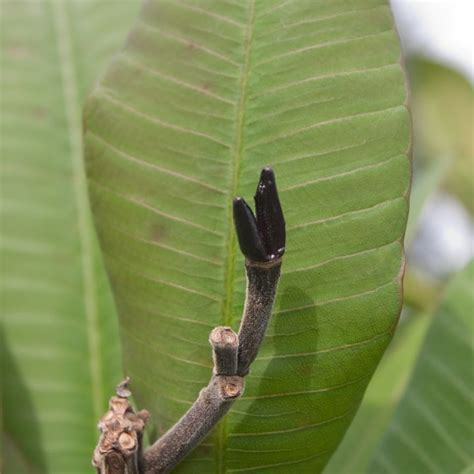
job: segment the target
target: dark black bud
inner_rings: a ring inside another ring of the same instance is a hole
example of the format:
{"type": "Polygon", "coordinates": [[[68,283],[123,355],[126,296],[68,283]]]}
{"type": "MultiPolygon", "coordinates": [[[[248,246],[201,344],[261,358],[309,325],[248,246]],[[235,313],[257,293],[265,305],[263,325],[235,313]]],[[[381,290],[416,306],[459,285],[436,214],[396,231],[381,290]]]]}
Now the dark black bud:
{"type": "Polygon", "coordinates": [[[234,198],[234,220],[240,248],[245,257],[253,261],[268,261],[281,257],[285,250],[285,222],[278,196],[273,170],[269,168],[263,168],[255,197],[257,218],[243,198],[234,198]]]}
{"type": "Polygon", "coordinates": [[[234,222],[241,251],[248,259],[255,261],[266,261],[267,259],[262,241],[258,229],[255,217],[252,211],[243,198],[238,197],[234,198],[233,205],[234,222]]]}
{"type": "Polygon", "coordinates": [[[255,199],[257,221],[257,225],[260,232],[267,255],[271,258],[279,258],[284,254],[285,248],[285,222],[277,191],[274,171],[270,168],[264,168],[261,173],[260,179],[254,199],[255,199]]]}

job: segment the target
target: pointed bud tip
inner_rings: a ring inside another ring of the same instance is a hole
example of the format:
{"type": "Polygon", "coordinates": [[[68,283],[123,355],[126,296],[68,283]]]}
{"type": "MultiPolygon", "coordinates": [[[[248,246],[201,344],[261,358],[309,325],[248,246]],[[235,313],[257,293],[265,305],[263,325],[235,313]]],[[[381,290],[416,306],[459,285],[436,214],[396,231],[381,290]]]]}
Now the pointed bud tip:
{"type": "Polygon", "coordinates": [[[275,180],[275,175],[273,169],[270,167],[264,167],[261,171],[260,180],[260,184],[266,184],[270,182],[274,182],[275,180]]]}
{"type": "Polygon", "coordinates": [[[242,214],[246,215],[250,213],[251,214],[253,215],[253,212],[248,205],[244,198],[243,198],[239,196],[233,198],[233,202],[234,218],[236,217],[236,213],[238,214],[242,214]]]}
{"type": "Polygon", "coordinates": [[[279,258],[283,254],[285,245],[285,224],[277,189],[275,175],[271,167],[266,167],[262,169],[259,183],[254,197],[256,206],[256,212],[257,224],[267,255],[271,258],[279,258]]]}

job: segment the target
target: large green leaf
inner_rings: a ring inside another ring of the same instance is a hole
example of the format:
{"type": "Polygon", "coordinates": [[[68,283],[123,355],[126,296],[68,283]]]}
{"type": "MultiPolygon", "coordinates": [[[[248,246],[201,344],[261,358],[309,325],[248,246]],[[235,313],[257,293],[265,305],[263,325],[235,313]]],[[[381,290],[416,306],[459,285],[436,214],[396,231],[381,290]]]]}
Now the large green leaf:
{"type": "Polygon", "coordinates": [[[471,472],[474,467],[474,430],[473,426],[474,400],[472,389],[474,385],[473,358],[473,340],[474,322],[472,315],[474,304],[473,280],[474,274],[474,260],[473,262],[449,284],[442,303],[435,316],[428,332],[408,388],[391,422],[388,430],[372,461],[369,471],[375,474],[416,472],[417,473],[458,473],[471,472]]]}
{"type": "Polygon", "coordinates": [[[6,474],[43,472],[76,474],[91,472],[90,459],[97,438],[96,421],[106,408],[106,400],[120,375],[120,360],[114,307],[90,222],[87,192],[82,164],[81,131],[81,106],[82,98],[110,54],[118,48],[137,8],[135,2],[65,1],[26,1],[2,2],[2,55],[1,59],[2,163],[1,201],[2,205],[2,368],[3,428],[6,474]]]}
{"type": "Polygon", "coordinates": [[[86,103],[86,153],[90,190],[95,218],[119,310],[126,365],[140,407],[150,409],[158,432],[163,432],[188,408],[210,376],[212,364],[207,338],[213,326],[223,324],[238,327],[245,291],[243,260],[238,251],[232,223],[231,198],[237,194],[252,196],[262,165],[274,165],[287,221],[288,244],[274,317],[263,346],[248,378],[245,394],[210,437],[176,470],[180,472],[286,472],[293,467],[301,472],[317,472],[325,465],[354,415],[369,380],[394,330],[401,305],[402,241],[407,215],[409,121],[399,47],[388,4],[380,0],[338,1],[148,1],[130,35],[125,49],[112,64],[86,103]]]}

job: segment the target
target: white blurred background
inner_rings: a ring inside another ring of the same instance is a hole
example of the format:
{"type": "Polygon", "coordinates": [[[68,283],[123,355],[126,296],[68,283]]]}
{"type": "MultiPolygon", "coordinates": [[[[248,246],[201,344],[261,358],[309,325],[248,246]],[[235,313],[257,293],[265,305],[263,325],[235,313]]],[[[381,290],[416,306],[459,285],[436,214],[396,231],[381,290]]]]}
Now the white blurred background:
{"type": "Polygon", "coordinates": [[[405,52],[410,53],[423,53],[458,70],[474,81],[474,53],[473,49],[474,37],[474,0],[390,0],[393,9],[405,52]]]}

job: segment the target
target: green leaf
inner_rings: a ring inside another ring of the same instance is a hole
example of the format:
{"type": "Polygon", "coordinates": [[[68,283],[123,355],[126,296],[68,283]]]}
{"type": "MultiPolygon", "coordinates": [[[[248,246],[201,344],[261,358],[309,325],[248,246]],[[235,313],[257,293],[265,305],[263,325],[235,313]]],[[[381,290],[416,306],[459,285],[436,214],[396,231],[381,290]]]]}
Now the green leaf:
{"type": "Polygon", "coordinates": [[[474,374],[472,368],[474,322],[472,316],[472,310],[474,303],[473,279],[474,275],[474,260],[465,270],[456,276],[447,288],[443,301],[436,314],[428,332],[409,385],[386,434],[373,459],[369,471],[375,474],[416,472],[421,473],[455,473],[470,472],[474,463],[474,431],[473,426],[474,400],[472,389],[474,382],[474,374]]]}
{"type": "Polygon", "coordinates": [[[429,315],[423,314],[410,315],[407,321],[402,321],[389,348],[384,355],[369,385],[360,408],[343,441],[324,470],[324,474],[335,474],[348,473],[355,474],[364,473],[376,447],[387,428],[407,384],[430,321],[429,315]]]}
{"type": "Polygon", "coordinates": [[[27,460],[17,447],[7,435],[3,434],[2,445],[2,460],[1,466],[5,468],[5,472],[19,474],[35,474],[39,472],[35,466],[28,464],[27,460]]]}
{"type": "Polygon", "coordinates": [[[379,0],[274,2],[160,1],[148,1],[128,38],[125,50],[115,59],[86,103],[86,153],[90,190],[95,218],[118,306],[127,369],[139,407],[150,409],[158,433],[162,433],[184,413],[211,375],[212,362],[207,340],[211,328],[221,324],[238,327],[245,291],[243,260],[237,248],[230,209],[233,195],[253,196],[262,165],[274,165],[289,233],[279,294],[268,335],[249,376],[245,394],[209,438],[180,465],[176,472],[287,472],[292,469],[320,472],[339,442],[356,411],[369,380],[394,330],[401,305],[402,239],[406,223],[410,167],[406,154],[409,143],[409,121],[399,47],[388,4],[379,0]]]}
{"type": "Polygon", "coordinates": [[[98,436],[96,422],[107,407],[106,402],[120,376],[120,362],[114,306],[92,230],[82,159],[81,132],[81,106],[82,98],[110,54],[118,48],[137,8],[134,2],[76,1],[26,1],[2,2],[1,94],[2,126],[2,169],[1,198],[2,206],[1,277],[2,299],[2,392],[6,474],[31,473],[90,473],[92,451],[98,436]]]}

